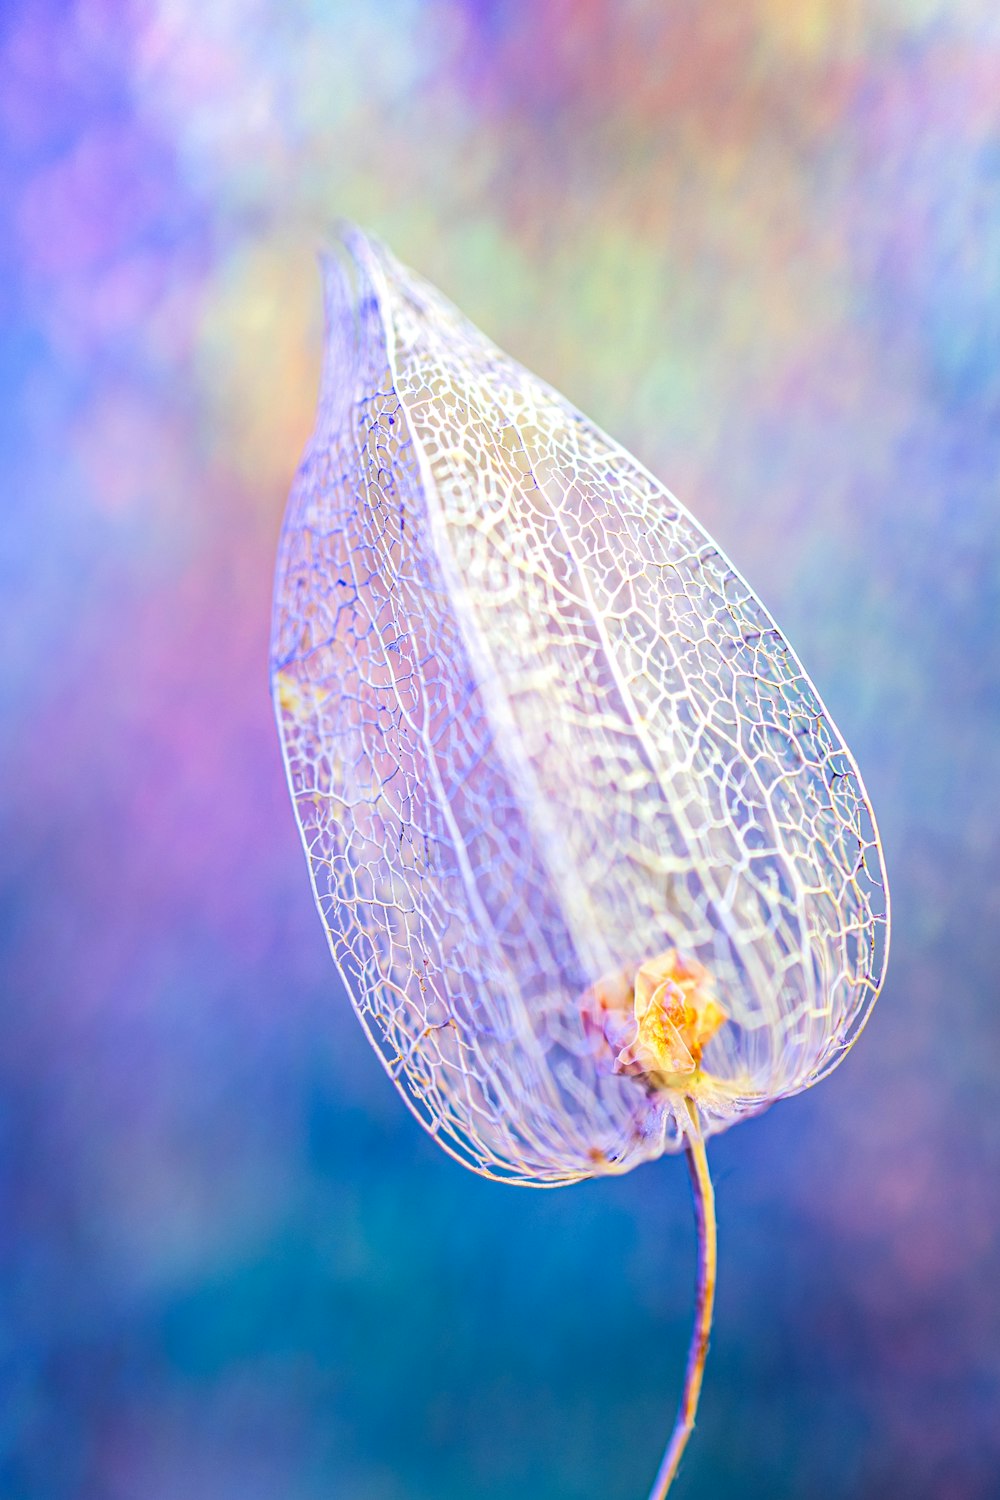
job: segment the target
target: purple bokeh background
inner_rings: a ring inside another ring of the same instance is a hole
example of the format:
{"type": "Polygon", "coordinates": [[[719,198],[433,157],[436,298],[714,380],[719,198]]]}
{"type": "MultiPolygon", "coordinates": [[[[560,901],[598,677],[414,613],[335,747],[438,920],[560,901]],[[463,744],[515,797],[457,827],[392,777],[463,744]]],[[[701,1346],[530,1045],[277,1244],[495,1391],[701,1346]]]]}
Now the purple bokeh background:
{"type": "Polygon", "coordinates": [[[519,1194],[464,1174],[420,1133],[385,1079],[340,992],[315,915],[282,775],[265,679],[271,576],[285,493],[313,417],[321,332],[315,250],[335,215],[361,221],[647,462],[716,535],[790,636],[856,754],[879,815],[893,887],[895,928],[888,986],[857,1049],[822,1087],[713,1142],[722,1236],[717,1325],[699,1426],[676,1495],[981,1500],[1000,1495],[1000,875],[1000,18],[987,0],[750,0],[738,6],[571,0],[362,4],[9,0],[0,13],[0,439],[4,648],[0,655],[0,956],[4,1010],[0,1036],[0,1495],[17,1500],[255,1500],[633,1497],[646,1492],[679,1390],[690,1312],[694,1231],[680,1162],[556,1194],[519,1194]]]}

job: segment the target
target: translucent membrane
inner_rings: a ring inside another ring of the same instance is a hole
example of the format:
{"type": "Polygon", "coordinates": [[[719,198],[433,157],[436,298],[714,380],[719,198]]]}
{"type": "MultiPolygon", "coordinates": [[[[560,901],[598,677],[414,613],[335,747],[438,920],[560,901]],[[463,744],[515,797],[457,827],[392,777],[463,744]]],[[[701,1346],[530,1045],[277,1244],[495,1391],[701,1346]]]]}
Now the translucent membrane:
{"type": "Polygon", "coordinates": [[[860,1029],[881,984],[889,935],[886,879],[872,813],[854,761],[795,655],[741,576],[681,505],[640,464],[550,388],[501,352],[438,293],[361,232],[349,229],[326,262],[327,348],[317,426],[294,484],[281,539],[272,642],[272,688],[295,808],[331,950],[364,1026],[412,1109],[443,1146],[479,1172],[541,1186],[624,1169],[715,1131],[816,1081],[835,1065],[860,1029]]]}

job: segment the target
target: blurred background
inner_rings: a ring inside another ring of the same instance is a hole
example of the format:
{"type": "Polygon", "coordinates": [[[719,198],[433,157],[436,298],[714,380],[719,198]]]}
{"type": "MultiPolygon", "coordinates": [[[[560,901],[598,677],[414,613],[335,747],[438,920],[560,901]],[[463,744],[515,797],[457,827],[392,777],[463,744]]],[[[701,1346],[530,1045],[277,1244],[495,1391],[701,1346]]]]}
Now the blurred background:
{"type": "Polygon", "coordinates": [[[1000,14],[994,0],[444,1],[336,4],[313,0],[5,0],[0,13],[0,575],[4,597],[0,672],[0,1495],[5,1500],[630,1500],[646,1494],[678,1397],[691,1315],[694,1235],[684,1163],[673,1158],[615,1180],[539,1195],[477,1180],[425,1138],[390,1087],[339,989],[310,891],[280,765],[265,676],[273,557],[288,485],[312,422],[321,338],[316,248],[337,214],[372,227],[499,341],[633,449],[715,534],[788,633],[857,755],[879,816],[893,885],[895,934],[887,988],[857,1049],[823,1086],[712,1142],[721,1224],[721,1284],[702,1413],[676,1496],[751,1500],[985,1500],[1000,1495],[1000,810],[1000,14]]]}

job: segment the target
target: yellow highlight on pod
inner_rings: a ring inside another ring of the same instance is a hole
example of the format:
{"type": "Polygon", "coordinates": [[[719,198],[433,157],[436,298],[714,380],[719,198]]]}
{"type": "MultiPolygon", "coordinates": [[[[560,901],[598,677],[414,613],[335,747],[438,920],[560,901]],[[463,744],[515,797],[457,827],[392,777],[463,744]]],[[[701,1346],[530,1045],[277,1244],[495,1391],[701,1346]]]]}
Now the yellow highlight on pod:
{"type": "Polygon", "coordinates": [[[274,689],[278,705],[283,713],[297,719],[303,719],[309,716],[325,702],[330,695],[329,690],[325,690],[312,683],[306,682],[283,670],[276,673],[274,679],[274,689]]]}

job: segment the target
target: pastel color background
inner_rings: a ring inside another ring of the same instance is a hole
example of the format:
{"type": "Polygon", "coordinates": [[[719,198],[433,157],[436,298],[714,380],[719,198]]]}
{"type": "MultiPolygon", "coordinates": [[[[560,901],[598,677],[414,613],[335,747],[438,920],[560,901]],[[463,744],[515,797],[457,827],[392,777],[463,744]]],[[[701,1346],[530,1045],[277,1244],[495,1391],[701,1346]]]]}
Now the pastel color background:
{"type": "Polygon", "coordinates": [[[339,989],[310,893],[281,771],[265,676],[273,557],[286,491],[312,421],[321,337],[316,247],[338,214],[372,227],[496,338],[637,452],[699,516],[749,578],[796,646],[858,757],[879,815],[893,885],[895,932],[888,984],[859,1046],[824,1085],[711,1143],[722,1229],[717,1323],[699,1426],[676,1491],[678,1500],[987,1500],[1000,1494],[1000,629],[1000,13],[994,0],[645,0],[384,0],[378,4],[285,0],[5,0],[0,13],[0,901],[0,1497],[24,1500],[642,1500],[673,1415],[688,1336],[695,1253],[685,1168],[676,1158],[612,1180],[542,1195],[500,1187],[463,1172],[420,1132],[390,1087],[339,989]]]}

